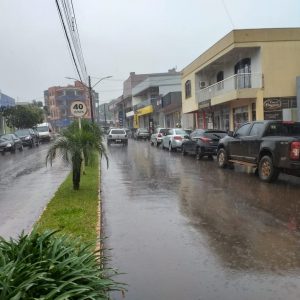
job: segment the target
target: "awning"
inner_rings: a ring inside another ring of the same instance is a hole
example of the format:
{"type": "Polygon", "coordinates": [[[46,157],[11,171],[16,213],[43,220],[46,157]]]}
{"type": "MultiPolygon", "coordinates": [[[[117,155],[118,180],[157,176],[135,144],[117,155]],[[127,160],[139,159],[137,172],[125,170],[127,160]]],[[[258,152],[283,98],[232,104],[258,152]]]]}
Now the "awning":
{"type": "Polygon", "coordinates": [[[140,109],[136,110],[136,115],[139,116],[140,116],[152,113],[153,111],[153,106],[151,105],[144,107],[140,109]]]}

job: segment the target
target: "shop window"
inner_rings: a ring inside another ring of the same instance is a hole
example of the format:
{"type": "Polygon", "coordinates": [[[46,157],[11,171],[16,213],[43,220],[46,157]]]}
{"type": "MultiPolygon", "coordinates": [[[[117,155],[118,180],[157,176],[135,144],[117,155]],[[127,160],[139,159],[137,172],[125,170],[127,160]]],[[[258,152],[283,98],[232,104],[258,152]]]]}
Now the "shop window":
{"type": "Polygon", "coordinates": [[[249,121],[248,110],[248,106],[242,106],[244,107],[240,107],[233,109],[233,113],[234,127],[236,129],[240,127],[243,124],[249,121]]]}
{"type": "Polygon", "coordinates": [[[189,80],[188,79],[185,83],[185,98],[187,98],[191,97],[191,81],[189,80]]]}
{"type": "Polygon", "coordinates": [[[256,103],[252,103],[252,121],[256,121],[256,103]]]}

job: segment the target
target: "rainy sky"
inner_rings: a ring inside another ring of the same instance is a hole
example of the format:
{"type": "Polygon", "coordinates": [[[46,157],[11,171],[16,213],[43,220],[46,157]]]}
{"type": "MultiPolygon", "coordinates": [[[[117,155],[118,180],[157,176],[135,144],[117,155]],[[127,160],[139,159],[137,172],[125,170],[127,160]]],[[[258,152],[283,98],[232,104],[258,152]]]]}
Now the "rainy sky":
{"type": "MultiPolygon", "coordinates": [[[[144,73],[164,72],[175,67],[179,71],[221,38],[233,29],[272,27],[300,27],[300,0],[253,0],[249,1],[231,0],[98,0],[73,0],[82,48],[88,73],[92,78],[92,83],[105,76],[113,76],[96,87],[101,103],[106,102],[121,95],[123,81],[129,76],[129,72],[144,73]]],[[[73,83],[64,77],[77,77],[67,45],[54,0],[0,0],[0,90],[20,101],[43,100],[43,91],[51,86],[73,83]]]]}

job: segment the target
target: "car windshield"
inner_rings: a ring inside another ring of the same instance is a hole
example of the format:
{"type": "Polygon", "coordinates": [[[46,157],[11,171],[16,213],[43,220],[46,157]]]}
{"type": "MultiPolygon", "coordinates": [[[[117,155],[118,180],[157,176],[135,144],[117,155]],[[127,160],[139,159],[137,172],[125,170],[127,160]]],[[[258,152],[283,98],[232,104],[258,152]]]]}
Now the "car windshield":
{"type": "Polygon", "coordinates": [[[49,127],[47,126],[39,126],[41,127],[37,127],[37,131],[40,132],[48,132],[49,131],[49,127]]]}
{"type": "Polygon", "coordinates": [[[3,135],[1,136],[0,137],[0,141],[3,142],[11,140],[10,136],[8,135],[3,135]]]}
{"type": "Polygon", "coordinates": [[[18,130],[14,133],[18,136],[22,136],[29,135],[30,134],[28,129],[20,129],[22,130],[18,130]]]}
{"type": "Polygon", "coordinates": [[[175,132],[175,134],[180,135],[187,135],[189,134],[185,131],[181,129],[176,129],[175,132]]]}
{"type": "Polygon", "coordinates": [[[125,130],[111,130],[111,134],[125,134],[125,130]]]}

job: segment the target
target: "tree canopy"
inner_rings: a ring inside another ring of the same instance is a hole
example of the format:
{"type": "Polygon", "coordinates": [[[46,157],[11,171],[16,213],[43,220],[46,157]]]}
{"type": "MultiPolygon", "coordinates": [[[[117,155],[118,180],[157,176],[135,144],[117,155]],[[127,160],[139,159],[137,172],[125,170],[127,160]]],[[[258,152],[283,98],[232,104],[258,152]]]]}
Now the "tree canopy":
{"type": "Polygon", "coordinates": [[[43,117],[44,117],[42,109],[34,105],[18,105],[14,107],[10,107],[5,109],[3,114],[6,120],[6,123],[8,127],[13,128],[31,128],[37,125],[38,124],[43,122],[43,117]]]}

